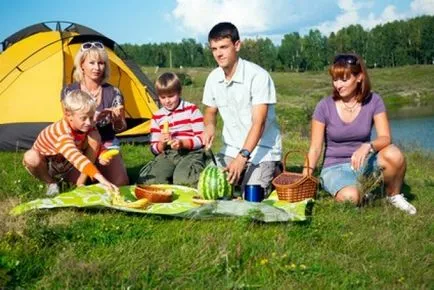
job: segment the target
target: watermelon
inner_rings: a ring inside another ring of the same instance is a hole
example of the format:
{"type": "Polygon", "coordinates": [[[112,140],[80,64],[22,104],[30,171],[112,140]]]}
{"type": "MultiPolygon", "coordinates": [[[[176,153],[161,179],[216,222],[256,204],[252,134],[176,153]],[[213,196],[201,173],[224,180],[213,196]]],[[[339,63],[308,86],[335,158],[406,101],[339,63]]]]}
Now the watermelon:
{"type": "Polygon", "coordinates": [[[227,173],[222,171],[222,168],[211,165],[205,168],[201,173],[199,179],[198,185],[198,189],[199,193],[203,199],[209,200],[213,200],[226,198],[230,198],[232,195],[233,188],[231,184],[227,180],[227,173]]]}

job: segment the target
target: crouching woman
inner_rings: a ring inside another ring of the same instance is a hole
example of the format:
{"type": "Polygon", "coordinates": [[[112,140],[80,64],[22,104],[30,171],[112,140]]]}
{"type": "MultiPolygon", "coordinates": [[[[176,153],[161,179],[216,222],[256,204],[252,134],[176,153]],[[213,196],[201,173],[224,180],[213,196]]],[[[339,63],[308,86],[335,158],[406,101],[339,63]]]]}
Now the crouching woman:
{"type": "Polygon", "coordinates": [[[349,201],[359,205],[361,201],[361,193],[358,184],[358,178],[360,174],[368,175],[382,171],[388,202],[399,209],[411,214],[416,214],[416,208],[407,201],[400,192],[406,169],[406,164],[404,156],[400,150],[392,144],[388,118],[383,100],[379,95],[371,91],[371,86],[367,70],[362,58],[356,54],[337,54],[329,70],[332,81],[333,94],[321,100],[317,105],[313,115],[310,148],[308,154],[309,164],[314,167],[304,169],[304,174],[314,169],[320,157],[323,144],[325,143],[323,166],[320,176],[322,187],[339,202],[349,201]],[[377,137],[371,141],[371,128],[375,126],[377,137]]]}

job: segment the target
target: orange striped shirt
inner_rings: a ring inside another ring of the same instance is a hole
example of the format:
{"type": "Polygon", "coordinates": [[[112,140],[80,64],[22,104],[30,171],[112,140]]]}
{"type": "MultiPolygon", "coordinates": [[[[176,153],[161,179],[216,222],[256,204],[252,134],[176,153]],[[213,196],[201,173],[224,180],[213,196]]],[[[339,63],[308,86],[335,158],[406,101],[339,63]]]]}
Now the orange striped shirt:
{"type": "Polygon", "coordinates": [[[37,151],[42,155],[47,156],[54,156],[60,154],[74,166],[78,170],[93,178],[99,172],[96,167],[80,150],[85,142],[87,135],[87,133],[83,135],[79,135],[73,132],[66,120],[63,119],[50,125],[41,131],[33,145],[33,149],[37,151]]]}

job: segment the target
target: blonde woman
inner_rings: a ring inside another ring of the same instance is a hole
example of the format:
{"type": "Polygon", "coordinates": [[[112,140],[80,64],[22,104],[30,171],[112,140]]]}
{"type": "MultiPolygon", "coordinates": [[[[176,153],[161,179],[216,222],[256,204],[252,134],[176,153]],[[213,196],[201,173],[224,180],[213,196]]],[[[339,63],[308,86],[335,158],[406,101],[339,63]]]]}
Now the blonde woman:
{"type": "MultiPolygon", "coordinates": [[[[115,134],[126,129],[126,124],[124,106],[124,100],[118,88],[107,83],[110,73],[109,58],[104,46],[101,42],[87,42],[82,44],[78,53],[76,54],[74,62],[74,83],[65,87],[62,92],[62,99],[69,92],[75,90],[81,90],[89,94],[95,101],[97,105],[95,117],[95,123],[101,138],[103,148],[116,147],[120,146],[115,134]]],[[[97,163],[97,165],[102,174],[111,182],[118,186],[129,184],[129,181],[124,163],[120,154],[115,156],[109,164],[105,165],[97,163]]]]}

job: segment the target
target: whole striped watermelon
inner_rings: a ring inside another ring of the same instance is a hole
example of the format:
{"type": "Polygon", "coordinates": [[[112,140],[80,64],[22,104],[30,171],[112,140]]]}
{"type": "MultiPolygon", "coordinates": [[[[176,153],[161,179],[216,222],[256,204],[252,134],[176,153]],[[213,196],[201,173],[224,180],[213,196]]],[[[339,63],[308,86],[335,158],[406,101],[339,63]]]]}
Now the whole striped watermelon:
{"type": "Polygon", "coordinates": [[[232,195],[232,191],[233,187],[227,180],[227,173],[223,172],[221,168],[211,165],[205,168],[201,173],[199,179],[198,186],[198,190],[203,199],[210,200],[215,200],[221,198],[230,198],[232,195]]]}

